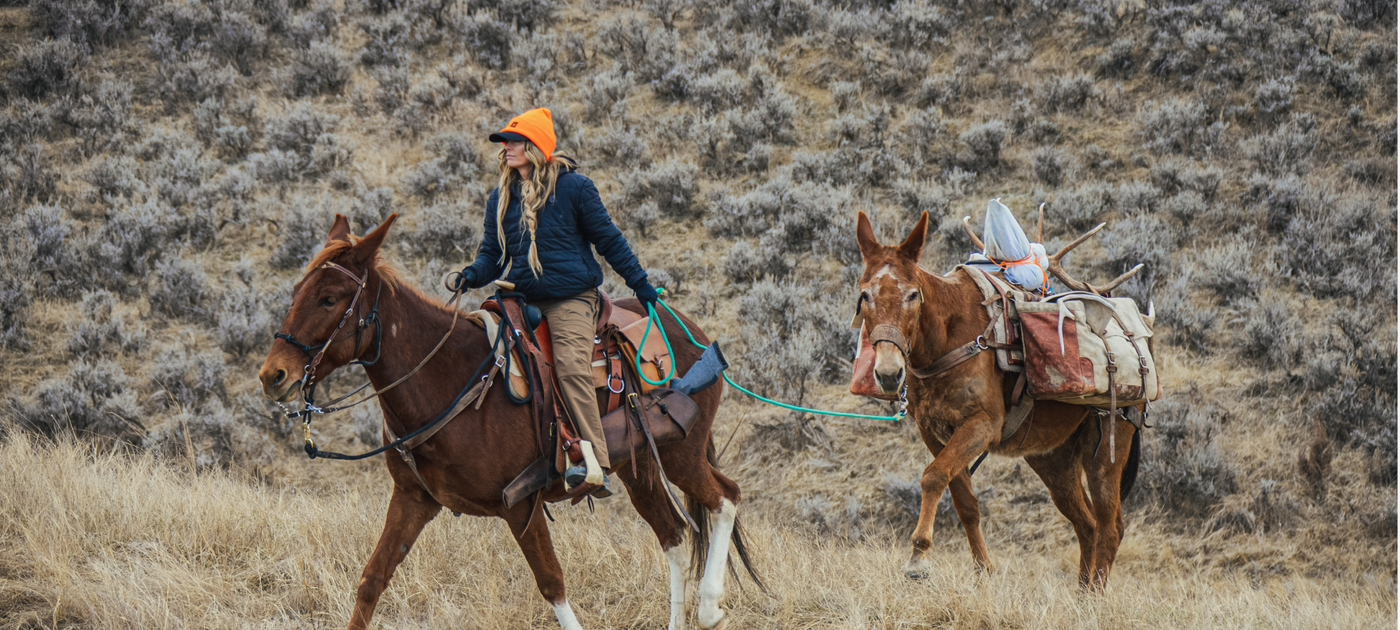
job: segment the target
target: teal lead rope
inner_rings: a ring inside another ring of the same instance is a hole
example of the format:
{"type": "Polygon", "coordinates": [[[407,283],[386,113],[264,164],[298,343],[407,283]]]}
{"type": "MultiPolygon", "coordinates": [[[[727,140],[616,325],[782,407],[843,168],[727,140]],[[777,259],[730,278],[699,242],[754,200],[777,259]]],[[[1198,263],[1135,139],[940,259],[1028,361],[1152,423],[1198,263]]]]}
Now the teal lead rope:
{"type": "MultiPolygon", "coordinates": [[[[871,415],[813,409],[787,404],[761,396],[735,383],[726,372],[722,374],[725,381],[731,386],[745,394],[762,402],[778,407],[801,412],[830,416],[891,421],[896,423],[907,416],[907,404],[906,389],[902,386],[899,393],[898,410],[894,415],[871,415]]],[[[643,336],[641,345],[645,346],[646,340],[653,326],[658,330],[666,346],[668,354],[673,357],[666,377],[658,381],[651,380],[641,371],[641,352],[637,353],[635,360],[637,373],[647,383],[658,386],[666,385],[674,375],[675,369],[674,353],[654,306],[648,305],[649,318],[643,336]]],[[[695,347],[703,349],[707,347],[697,342],[689,329],[668,304],[658,298],[657,302],[673,317],[695,347]]],[[[663,288],[657,292],[664,292],[663,288]]]]}

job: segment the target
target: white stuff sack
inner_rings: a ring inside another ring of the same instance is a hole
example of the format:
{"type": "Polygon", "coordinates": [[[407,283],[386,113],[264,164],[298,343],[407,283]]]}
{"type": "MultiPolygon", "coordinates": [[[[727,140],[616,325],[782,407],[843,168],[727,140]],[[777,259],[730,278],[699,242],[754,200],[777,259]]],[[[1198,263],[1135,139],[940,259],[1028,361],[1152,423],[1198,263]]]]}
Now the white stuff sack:
{"type": "Polygon", "coordinates": [[[991,260],[998,262],[1008,262],[1021,260],[1033,254],[1040,266],[1026,265],[1019,265],[1011,267],[1005,271],[1004,277],[1009,281],[1028,288],[1040,287],[1045,280],[1041,270],[1048,267],[1048,258],[1044,245],[1037,243],[1031,243],[1011,211],[997,199],[991,199],[985,217],[983,241],[985,246],[984,255],[991,260]]]}

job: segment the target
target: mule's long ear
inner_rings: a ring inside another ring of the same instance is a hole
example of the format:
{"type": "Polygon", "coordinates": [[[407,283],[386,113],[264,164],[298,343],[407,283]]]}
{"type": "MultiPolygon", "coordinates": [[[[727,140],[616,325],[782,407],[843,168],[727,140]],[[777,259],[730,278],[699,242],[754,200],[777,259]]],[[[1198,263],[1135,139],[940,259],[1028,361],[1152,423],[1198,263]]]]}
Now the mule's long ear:
{"type": "Polygon", "coordinates": [[[337,213],[330,231],[327,238],[327,244],[333,241],[338,240],[346,242],[351,242],[351,228],[347,217],[343,214],[337,213]]]}
{"type": "Polygon", "coordinates": [[[913,229],[904,241],[898,248],[900,255],[916,263],[918,262],[925,241],[929,216],[927,211],[924,211],[913,229]]]}
{"type": "Polygon", "coordinates": [[[365,263],[371,260],[381,247],[391,227],[399,214],[392,213],[375,229],[358,242],[352,250],[354,259],[358,262],[365,263]]]}
{"type": "Polygon", "coordinates": [[[869,258],[878,251],[880,245],[875,236],[871,222],[868,216],[862,211],[858,211],[856,238],[863,258],[869,258]]]}

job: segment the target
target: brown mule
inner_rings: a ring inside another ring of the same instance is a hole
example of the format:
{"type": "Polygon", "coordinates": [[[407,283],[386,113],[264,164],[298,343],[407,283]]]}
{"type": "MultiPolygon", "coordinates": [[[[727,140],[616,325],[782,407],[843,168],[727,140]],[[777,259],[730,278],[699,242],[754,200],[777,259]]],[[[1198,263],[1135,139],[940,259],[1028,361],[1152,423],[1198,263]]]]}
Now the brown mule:
{"type": "Polygon", "coordinates": [[[918,523],[912,537],[912,556],[904,569],[910,578],[924,577],[930,567],[931,530],[939,498],[947,487],[965,529],[976,566],[984,571],[991,568],[980,528],[980,514],[968,467],[982,452],[1025,459],[1046,485],[1057,508],[1072,522],[1081,550],[1079,581],[1081,587],[1098,591],[1105,587],[1124,531],[1120,500],[1130,489],[1137,470],[1139,442],[1132,423],[1116,422],[1118,452],[1111,462],[1106,441],[1095,458],[1098,433],[1085,421],[1086,407],[1038,400],[1031,416],[1006,441],[1001,440],[1005,413],[1004,374],[997,366],[993,352],[983,352],[941,374],[924,379],[910,375],[983,334],[989,324],[981,292],[965,273],[957,271],[942,277],[925,271],[917,263],[925,241],[928,218],[926,211],[903,243],[896,247],[880,245],[868,217],[863,212],[858,215],[857,238],[865,267],[860,283],[860,308],[868,331],[883,324],[895,327],[907,339],[908,357],[893,343],[875,343],[874,372],[881,394],[893,394],[906,384],[910,413],[934,459],[921,476],[922,501],[918,523]],[[1088,494],[1080,482],[1087,477],[1088,494]]]}
{"type": "MultiPolygon", "coordinates": [[[[565,630],[581,629],[567,601],[562,571],[553,549],[541,500],[524,500],[507,509],[502,497],[504,487],[539,456],[529,405],[513,405],[499,384],[489,391],[479,409],[468,408],[413,452],[426,489],[400,456],[386,455],[385,462],[394,484],[383,532],[362,574],[348,628],[366,629],[382,592],[424,527],[443,507],[465,514],[505,518],[543,594],[565,630]]],[[[353,237],[346,217],[337,215],[325,245],[294,289],[292,304],[280,332],[315,346],[334,335],[315,374],[318,378],[356,359],[381,357],[364,369],[375,389],[386,387],[417,365],[447,332],[454,313],[403,282],[391,268],[380,265],[377,254],[397,214],[363,238],[353,237]],[[353,331],[368,306],[351,306],[359,278],[364,278],[364,295],[377,297],[382,340],[353,331]],[[350,273],[326,266],[329,261],[350,273]],[[345,329],[336,328],[344,315],[345,329]]],[[[737,524],[738,485],[715,469],[710,431],[723,391],[714,386],[693,395],[701,414],[685,440],[659,447],[661,463],[668,478],[686,493],[689,511],[699,525],[690,551],[681,549],[688,525],[673,508],[650,460],[615,470],[636,510],[655,532],[671,568],[671,629],[684,628],[686,591],[691,578],[692,558],[697,558],[696,575],[700,577],[698,618],[701,628],[713,628],[725,622],[722,602],[730,541],[752,577],[753,573],[737,524]]],[[[396,435],[407,435],[450,406],[473,367],[482,363],[491,352],[483,329],[458,324],[439,352],[413,376],[378,398],[385,420],[396,435]]],[[[294,401],[309,351],[280,339],[275,341],[259,374],[266,397],[277,402],[294,401]]],[[[682,343],[675,348],[678,375],[700,357],[700,350],[682,343]]],[[[677,325],[668,318],[664,329],[673,338],[685,338],[677,325]]],[[[615,306],[641,313],[641,305],[632,299],[619,301],[615,306]]],[[[556,483],[545,500],[563,499],[563,483],[556,483]]],[[[695,323],[685,321],[701,342],[708,341],[695,323]]]]}

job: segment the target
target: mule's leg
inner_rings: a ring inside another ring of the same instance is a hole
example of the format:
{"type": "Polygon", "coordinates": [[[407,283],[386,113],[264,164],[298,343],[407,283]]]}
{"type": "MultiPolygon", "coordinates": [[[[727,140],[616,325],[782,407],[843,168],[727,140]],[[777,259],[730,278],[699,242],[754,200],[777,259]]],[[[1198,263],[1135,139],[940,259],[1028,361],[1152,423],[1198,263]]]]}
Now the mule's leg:
{"type": "Polygon", "coordinates": [[[631,465],[623,465],[616,472],[618,477],[628,489],[628,496],[636,510],[651,527],[656,535],[669,565],[670,575],[670,609],[669,630],[683,630],[691,580],[691,554],[683,545],[687,526],[676,513],[658,478],[652,478],[650,484],[646,481],[647,475],[654,475],[652,462],[648,461],[638,467],[641,479],[632,475],[631,465]]]}
{"type": "MultiPolygon", "coordinates": [[[[1095,521],[1099,524],[1096,534],[1093,567],[1088,586],[1091,591],[1100,592],[1105,588],[1121,541],[1125,525],[1122,517],[1120,483],[1131,445],[1133,426],[1127,422],[1116,422],[1116,450],[1114,462],[1110,462],[1106,452],[1102,452],[1085,466],[1088,489],[1091,497],[1095,521]]],[[[1107,439],[1102,449],[1107,451],[1107,439]]]]}
{"type": "MultiPolygon", "coordinates": [[[[1074,451],[1072,439],[1049,453],[1024,457],[1027,462],[1045,484],[1056,507],[1072,524],[1080,547],[1079,584],[1081,588],[1088,588],[1090,583],[1090,572],[1093,565],[1096,534],[1096,521],[1087,502],[1081,481],[1082,469],[1078,460],[1071,457],[1074,451]]],[[[1080,452],[1085,445],[1080,444],[1080,452]]]]}
{"type": "Polygon", "coordinates": [[[965,468],[950,480],[949,489],[954,507],[964,528],[975,565],[980,571],[990,571],[992,567],[986,548],[980,525],[980,506],[973,489],[970,473],[965,468]]]}
{"type": "Polygon", "coordinates": [[[961,473],[979,455],[987,449],[993,437],[992,422],[985,414],[979,414],[958,427],[945,445],[936,455],[934,461],[926,467],[921,477],[921,505],[919,519],[912,537],[912,555],[904,569],[907,577],[914,579],[925,578],[932,564],[927,554],[932,545],[932,529],[939,499],[954,477],[961,473]]]}
{"type": "Polygon", "coordinates": [[[401,490],[396,486],[392,494],[386,517],[386,522],[377,545],[363,571],[357,590],[355,606],[348,626],[349,630],[362,630],[368,627],[378,601],[398,565],[403,561],[425,525],[437,514],[441,507],[417,489],[401,490]]]}
{"type": "Polygon", "coordinates": [[[515,538],[535,578],[539,591],[546,601],[550,603],[563,630],[583,630],[567,600],[562,570],[554,551],[549,531],[543,514],[537,515],[532,524],[529,517],[535,508],[534,503],[537,499],[519,502],[504,515],[515,538]]]}

